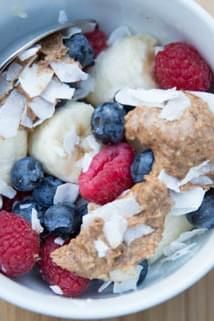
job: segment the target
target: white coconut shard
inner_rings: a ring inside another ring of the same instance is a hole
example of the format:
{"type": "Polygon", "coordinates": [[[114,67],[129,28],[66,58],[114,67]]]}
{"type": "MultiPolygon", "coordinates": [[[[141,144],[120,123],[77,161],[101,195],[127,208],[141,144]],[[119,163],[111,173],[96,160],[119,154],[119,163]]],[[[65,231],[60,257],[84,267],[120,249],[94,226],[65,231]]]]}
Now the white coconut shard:
{"type": "Polygon", "coordinates": [[[0,136],[4,138],[7,138],[16,136],[24,109],[25,105],[25,98],[15,90],[13,90],[4,102],[4,103],[0,108],[0,136]]]}
{"type": "Polygon", "coordinates": [[[26,105],[23,113],[21,119],[20,124],[25,127],[29,128],[33,128],[33,121],[28,115],[28,110],[27,105],[26,105]]]}
{"type": "Polygon", "coordinates": [[[161,170],[159,176],[158,175],[159,180],[167,186],[167,188],[171,190],[176,192],[180,192],[179,184],[179,180],[175,177],[171,176],[172,175],[167,174],[165,170],[161,170]]]}
{"type": "Polygon", "coordinates": [[[6,71],[6,80],[9,81],[13,82],[14,81],[18,78],[23,68],[21,65],[15,62],[13,64],[12,62],[6,71]]]}
{"type": "Polygon", "coordinates": [[[41,47],[42,46],[38,44],[30,48],[25,50],[18,55],[19,60],[23,62],[23,61],[28,60],[28,59],[33,57],[40,51],[41,47]]]}
{"type": "Polygon", "coordinates": [[[127,219],[121,216],[113,215],[109,221],[105,222],[103,229],[104,234],[107,241],[111,248],[117,248],[123,241],[125,232],[126,232],[128,225],[127,219]]]}
{"type": "Polygon", "coordinates": [[[44,230],[44,229],[41,225],[40,221],[38,217],[38,213],[36,209],[32,208],[31,220],[31,224],[32,228],[35,232],[39,234],[43,232],[44,230]]]}
{"type": "Polygon", "coordinates": [[[214,181],[209,177],[205,175],[204,176],[200,176],[191,180],[191,183],[197,185],[213,185],[214,183],[214,181]]]}
{"type": "Polygon", "coordinates": [[[63,39],[68,39],[74,35],[77,34],[82,33],[82,32],[81,28],[80,28],[76,26],[74,26],[67,28],[63,33],[63,39]]]}
{"type": "Polygon", "coordinates": [[[55,294],[60,295],[62,296],[63,294],[63,292],[61,288],[57,285],[53,285],[49,286],[50,288],[55,294]]]}
{"type": "Polygon", "coordinates": [[[64,245],[65,241],[63,238],[59,237],[58,237],[54,239],[54,243],[61,246],[64,245]]]}
{"type": "Polygon", "coordinates": [[[0,209],[2,209],[3,205],[3,198],[0,194],[0,209]]]}
{"type": "Polygon", "coordinates": [[[88,76],[88,74],[81,70],[81,69],[78,63],[74,62],[70,63],[63,61],[59,61],[57,62],[51,62],[50,64],[54,72],[61,82],[69,83],[82,81],[83,80],[87,80],[88,76]]]}
{"type": "Polygon", "coordinates": [[[171,198],[174,204],[170,212],[170,214],[175,216],[184,215],[198,210],[198,209],[201,205],[203,201],[204,197],[206,191],[202,188],[200,187],[196,187],[187,191],[178,193],[173,191],[169,194],[171,194],[171,198]]]}
{"type": "Polygon", "coordinates": [[[77,89],[76,90],[74,95],[74,99],[77,100],[82,99],[86,97],[92,92],[94,91],[95,87],[95,82],[94,78],[93,78],[89,75],[88,74],[88,79],[80,82],[77,89]]]}
{"type": "Polygon", "coordinates": [[[12,83],[6,80],[6,72],[5,74],[1,74],[0,77],[0,98],[4,97],[5,96],[9,93],[12,88],[12,83]]]}
{"type": "Polygon", "coordinates": [[[59,12],[58,19],[58,23],[63,25],[64,24],[68,22],[68,18],[66,13],[65,10],[60,10],[59,12]]]}
{"type": "Polygon", "coordinates": [[[179,119],[187,108],[191,106],[191,104],[190,100],[184,93],[180,92],[179,93],[179,97],[176,98],[168,101],[166,105],[163,109],[160,114],[160,118],[170,121],[173,121],[179,119]]]}
{"type": "Polygon", "coordinates": [[[55,206],[57,204],[68,203],[73,204],[76,200],[79,194],[79,186],[76,184],[70,183],[66,183],[57,187],[56,192],[54,198],[54,202],[55,206]]]}
{"type": "Polygon", "coordinates": [[[208,160],[205,161],[197,166],[193,167],[189,170],[187,174],[183,180],[181,180],[180,184],[181,186],[186,184],[191,181],[207,174],[214,172],[214,163],[213,163],[208,160]]]}
{"type": "Polygon", "coordinates": [[[164,47],[162,46],[155,46],[154,51],[156,56],[159,52],[160,52],[164,50],[164,47]]]}
{"type": "Polygon", "coordinates": [[[32,98],[38,96],[40,96],[45,89],[46,89],[52,78],[54,73],[53,72],[49,67],[40,66],[36,64],[34,64],[30,67],[31,66],[26,66],[22,72],[19,77],[19,79],[21,86],[26,93],[32,98]]]}
{"type": "Polygon", "coordinates": [[[85,153],[83,157],[81,157],[83,158],[79,160],[79,165],[81,168],[83,173],[87,172],[95,155],[96,155],[96,153],[90,152],[86,153],[85,153]]]}
{"type": "Polygon", "coordinates": [[[10,199],[13,199],[16,195],[16,191],[4,181],[0,178],[0,195],[4,196],[10,199]]]}
{"type": "Polygon", "coordinates": [[[119,41],[123,39],[124,38],[128,37],[132,35],[132,33],[129,27],[125,25],[121,26],[120,26],[114,30],[113,31],[110,35],[107,41],[107,44],[110,46],[119,41]]]}
{"type": "Polygon", "coordinates": [[[101,293],[109,287],[112,283],[112,281],[108,281],[104,282],[100,287],[99,286],[98,293],[101,293]]]}
{"type": "Polygon", "coordinates": [[[71,100],[75,92],[75,89],[68,86],[68,85],[61,82],[56,78],[53,78],[41,96],[48,102],[56,104],[57,100],[60,99],[64,99],[71,100]]]}
{"type": "Polygon", "coordinates": [[[63,141],[63,148],[65,152],[69,155],[71,155],[74,151],[76,146],[79,145],[80,141],[80,137],[78,136],[76,131],[75,128],[71,128],[70,131],[65,134],[63,141]]]}
{"type": "Polygon", "coordinates": [[[109,249],[110,249],[109,247],[104,241],[100,240],[95,240],[94,242],[94,246],[98,254],[98,258],[99,257],[101,258],[106,256],[109,249]]]}
{"type": "Polygon", "coordinates": [[[134,227],[128,228],[124,236],[124,239],[127,244],[128,245],[129,245],[134,241],[142,237],[150,234],[154,232],[154,228],[151,227],[151,226],[143,224],[141,224],[134,227]]]}
{"type": "Polygon", "coordinates": [[[36,116],[42,121],[43,121],[52,117],[55,111],[55,105],[51,103],[48,102],[42,98],[38,97],[34,97],[30,103],[29,101],[29,106],[36,116]]]}
{"type": "Polygon", "coordinates": [[[114,282],[113,291],[113,293],[123,293],[128,291],[135,290],[137,289],[137,285],[140,275],[140,274],[142,270],[142,266],[138,265],[135,269],[135,274],[130,278],[124,281],[120,282],[114,282]]]}

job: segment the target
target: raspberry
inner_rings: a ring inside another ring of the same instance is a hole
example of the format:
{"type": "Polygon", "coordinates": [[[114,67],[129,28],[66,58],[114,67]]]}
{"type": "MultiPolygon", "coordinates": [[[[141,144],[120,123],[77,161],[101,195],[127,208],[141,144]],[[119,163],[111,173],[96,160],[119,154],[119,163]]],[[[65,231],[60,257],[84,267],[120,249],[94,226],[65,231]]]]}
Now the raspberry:
{"type": "Polygon", "coordinates": [[[160,51],[157,55],[155,59],[155,76],[157,81],[161,88],[166,89],[174,87],[178,89],[184,90],[205,91],[209,90],[211,86],[213,78],[212,72],[210,68],[197,51],[191,46],[185,43],[178,42],[176,43],[172,43],[166,46],[163,51],[160,51]]]}
{"type": "Polygon", "coordinates": [[[28,223],[24,219],[19,216],[15,214],[4,211],[0,211],[0,216],[0,268],[2,272],[8,276],[15,277],[22,275],[30,271],[33,267],[38,257],[39,251],[39,238],[37,234],[33,231],[28,223]]]}
{"type": "Polygon", "coordinates": [[[111,201],[115,199],[125,190],[131,187],[133,183],[131,176],[131,165],[133,161],[134,157],[134,153],[132,149],[127,143],[122,143],[118,145],[105,147],[101,152],[96,155],[92,161],[90,166],[87,172],[80,175],[79,181],[80,189],[80,193],[82,197],[89,201],[97,203],[102,205],[111,201]]]}
{"type": "Polygon", "coordinates": [[[40,271],[43,277],[50,285],[54,285],[59,287],[62,292],[64,296],[78,297],[87,289],[89,284],[89,280],[80,277],[72,273],[61,268],[54,263],[51,258],[51,253],[56,249],[60,247],[60,246],[54,243],[54,237],[48,237],[41,248],[40,255],[41,259],[39,263],[40,267],[40,271]]]}
{"type": "Polygon", "coordinates": [[[105,49],[107,48],[107,35],[102,31],[97,28],[92,32],[86,33],[86,36],[93,48],[96,56],[100,53],[105,49]]]}

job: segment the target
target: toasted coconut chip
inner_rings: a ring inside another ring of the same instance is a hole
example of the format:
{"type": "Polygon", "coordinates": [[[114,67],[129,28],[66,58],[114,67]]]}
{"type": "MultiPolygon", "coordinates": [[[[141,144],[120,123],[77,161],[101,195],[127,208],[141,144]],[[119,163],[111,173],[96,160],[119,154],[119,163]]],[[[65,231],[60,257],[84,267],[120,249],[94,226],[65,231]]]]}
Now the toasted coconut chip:
{"type": "Polygon", "coordinates": [[[180,118],[185,110],[189,107],[191,106],[191,104],[190,100],[184,93],[180,92],[179,93],[179,97],[176,98],[168,102],[161,112],[160,117],[161,118],[170,121],[176,120],[180,118]]]}
{"type": "Polygon", "coordinates": [[[171,210],[170,214],[176,216],[183,215],[196,211],[201,205],[203,201],[206,191],[199,187],[195,187],[197,188],[192,188],[192,189],[185,192],[181,192],[177,193],[175,192],[171,192],[171,197],[172,199],[174,204],[172,209],[171,210]]]}
{"type": "Polygon", "coordinates": [[[57,99],[68,99],[68,100],[72,99],[73,95],[74,95],[75,89],[68,86],[68,85],[61,82],[56,78],[53,78],[41,96],[42,97],[47,101],[51,103],[56,103],[57,101],[57,99]]]}
{"type": "Polygon", "coordinates": [[[137,289],[137,285],[140,275],[140,274],[142,270],[142,266],[138,265],[135,269],[135,274],[130,279],[120,282],[115,282],[113,288],[113,293],[123,293],[131,290],[135,290],[137,289]]]}
{"type": "Polygon", "coordinates": [[[65,10],[61,10],[59,11],[58,20],[59,25],[60,24],[64,24],[68,22],[68,18],[66,13],[65,10]]]}
{"type": "Polygon", "coordinates": [[[91,19],[92,20],[88,19],[90,20],[82,20],[78,21],[75,25],[82,30],[82,33],[89,33],[95,31],[95,30],[97,27],[97,23],[96,21],[91,19]]]}
{"type": "Polygon", "coordinates": [[[53,70],[57,76],[60,80],[61,81],[67,83],[78,82],[82,80],[86,80],[88,78],[88,74],[82,71],[78,63],[74,62],[73,63],[69,63],[62,61],[58,61],[60,62],[51,62],[50,64],[53,70]]]}
{"type": "Polygon", "coordinates": [[[69,183],[65,183],[57,187],[56,192],[54,198],[54,204],[67,203],[73,204],[76,200],[78,198],[79,192],[79,186],[76,184],[69,183]]]}
{"type": "Polygon", "coordinates": [[[13,90],[10,95],[9,95],[0,109],[0,136],[6,138],[16,136],[24,109],[25,105],[25,98],[15,90],[13,90]]]}
{"type": "Polygon", "coordinates": [[[110,35],[108,39],[107,44],[110,46],[119,41],[122,40],[122,39],[132,35],[132,33],[129,27],[125,25],[124,26],[120,26],[113,31],[110,35]]]}
{"type": "Polygon", "coordinates": [[[12,88],[12,84],[8,81],[6,79],[6,74],[1,74],[0,77],[0,99],[4,98],[9,92],[12,88]]]}
{"type": "Polygon", "coordinates": [[[71,154],[72,154],[75,148],[80,142],[80,137],[78,136],[76,131],[75,128],[71,127],[70,131],[65,134],[63,142],[63,147],[65,152],[70,155],[71,154]]]}
{"type": "Polygon", "coordinates": [[[42,121],[43,121],[52,117],[55,111],[55,105],[50,103],[43,99],[39,97],[35,97],[37,98],[33,98],[32,101],[29,102],[29,106],[36,116],[42,121]]]}
{"type": "Polygon", "coordinates": [[[166,185],[168,189],[169,189],[176,192],[180,192],[179,184],[179,180],[175,177],[171,176],[172,175],[167,174],[165,170],[161,170],[161,171],[158,177],[160,181],[166,185]]]}
{"type": "Polygon", "coordinates": [[[88,79],[80,82],[78,85],[78,87],[75,92],[74,97],[75,100],[79,100],[84,98],[88,96],[90,93],[94,91],[95,87],[95,82],[94,78],[93,78],[89,75],[88,74],[88,79]]]}
{"type": "Polygon", "coordinates": [[[44,229],[41,225],[40,221],[38,217],[38,211],[37,213],[36,209],[33,208],[32,210],[31,219],[31,224],[32,228],[35,232],[39,234],[43,232],[44,230],[44,229]]]}
{"type": "Polygon", "coordinates": [[[143,236],[151,234],[153,231],[154,233],[154,228],[151,227],[151,226],[143,224],[133,227],[129,228],[128,229],[125,234],[124,238],[125,242],[129,245],[134,241],[139,238],[143,236]]]}
{"type": "Polygon", "coordinates": [[[109,249],[110,249],[108,245],[104,242],[101,240],[95,240],[94,242],[94,246],[98,254],[98,258],[99,257],[101,258],[106,256],[109,249]]]}
{"type": "Polygon", "coordinates": [[[64,245],[65,241],[63,238],[59,237],[58,237],[54,239],[54,243],[61,246],[64,245]]]}
{"type": "Polygon", "coordinates": [[[3,198],[0,194],[0,209],[2,209],[3,205],[3,198]]]}
{"type": "Polygon", "coordinates": [[[0,195],[4,196],[10,199],[13,199],[16,195],[16,191],[4,181],[0,178],[0,195]]]}
{"type": "Polygon", "coordinates": [[[59,295],[63,295],[63,292],[61,288],[57,285],[52,285],[50,286],[49,286],[52,291],[56,294],[59,295]]]}
{"type": "Polygon", "coordinates": [[[213,93],[201,92],[190,91],[191,94],[200,98],[207,103],[210,110],[210,111],[214,113],[214,95],[213,93]]]}
{"type": "Polygon", "coordinates": [[[214,165],[211,161],[207,160],[197,166],[193,167],[189,170],[187,174],[183,180],[181,180],[180,184],[181,186],[186,184],[191,181],[207,174],[214,172],[214,165]]]}
{"type": "Polygon", "coordinates": [[[33,64],[31,67],[27,66],[24,69],[20,75],[19,78],[20,83],[23,90],[32,98],[41,95],[44,90],[46,89],[52,78],[54,73],[53,72],[49,67],[39,66],[37,64],[33,64]]]}
{"type": "Polygon", "coordinates": [[[108,281],[106,282],[105,282],[99,287],[98,292],[99,293],[101,293],[106,289],[112,284],[112,281],[108,281]]]}
{"type": "Polygon", "coordinates": [[[63,39],[68,39],[72,37],[73,35],[77,34],[82,33],[82,32],[81,28],[74,26],[71,27],[67,29],[63,32],[63,39]]]}
{"type": "Polygon", "coordinates": [[[39,51],[41,49],[41,45],[38,44],[30,48],[25,50],[18,55],[19,60],[23,62],[24,61],[29,59],[30,58],[35,56],[39,51]]]}
{"type": "Polygon", "coordinates": [[[10,65],[6,71],[6,80],[9,81],[15,81],[19,76],[23,68],[21,65],[15,62],[11,64],[10,65]]]}
{"type": "Polygon", "coordinates": [[[105,238],[112,249],[117,248],[123,241],[125,233],[127,229],[128,225],[127,219],[121,216],[115,215],[113,215],[109,221],[105,222],[103,230],[105,238]]]}

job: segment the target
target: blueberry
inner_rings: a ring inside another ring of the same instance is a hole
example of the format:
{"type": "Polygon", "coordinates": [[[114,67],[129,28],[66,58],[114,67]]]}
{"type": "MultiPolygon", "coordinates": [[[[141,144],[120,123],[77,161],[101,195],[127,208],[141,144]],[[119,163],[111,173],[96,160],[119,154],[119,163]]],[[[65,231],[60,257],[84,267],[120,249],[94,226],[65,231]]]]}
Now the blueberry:
{"type": "Polygon", "coordinates": [[[44,215],[44,225],[46,228],[48,232],[53,233],[64,236],[69,235],[76,235],[79,231],[80,227],[79,220],[79,216],[74,205],[69,204],[58,204],[52,206],[48,209],[47,210],[44,215]]]}
{"type": "Polygon", "coordinates": [[[33,191],[33,197],[38,204],[42,206],[47,208],[53,205],[53,201],[57,187],[63,184],[64,183],[60,180],[52,176],[46,176],[41,182],[33,191]]]}
{"type": "Polygon", "coordinates": [[[64,45],[68,48],[70,57],[77,61],[79,61],[83,68],[91,65],[94,63],[94,57],[95,57],[93,49],[90,43],[84,34],[80,33],[76,34],[75,34],[68,39],[64,39],[64,45]]]}
{"type": "Polygon", "coordinates": [[[17,190],[22,192],[29,191],[33,190],[41,181],[44,175],[44,172],[41,163],[32,157],[29,156],[21,159],[16,162],[12,168],[10,176],[11,176],[11,183],[13,187],[17,190]]]}
{"type": "Polygon", "coordinates": [[[198,210],[187,214],[186,216],[189,222],[194,226],[200,228],[205,228],[209,229],[214,228],[214,197],[213,193],[210,192],[206,193],[206,194],[202,203],[198,210]]]}
{"type": "Polygon", "coordinates": [[[120,104],[113,102],[107,102],[97,107],[92,115],[91,124],[92,131],[95,137],[103,143],[106,144],[110,143],[112,144],[116,144],[122,141],[124,137],[124,120],[125,112],[120,104]]]}
{"type": "Polygon", "coordinates": [[[138,281],[137,285],[140,286],[142,284],[146,277],[148,272],[148,260],[144,259],[146,260],[144,260],[139,264],[143,267],[142,268],[138,281]]]}
{"type": "Polygon", "coordinates": [[[29,197],[24,200],[16,202],[13,204],[12,211],[13,212],[21,216],[26,220],[31,223],[32,210],[34,209],[36,210],[38,214],[38,218],[42,220],[44,209],[36,203],[33,199],[34,198],[29,197]]]}
{"type": "Polygon", "coordinates": [[[151,170],[153,165],[154,159],[154,155],[152,151],[152,150],[147,149],[149,150],[146,150],[137,154],[131,166],[131,172],[132,178],[135,183],[141,182],[144,180],[144,176],[150,173],[151,170]]]}

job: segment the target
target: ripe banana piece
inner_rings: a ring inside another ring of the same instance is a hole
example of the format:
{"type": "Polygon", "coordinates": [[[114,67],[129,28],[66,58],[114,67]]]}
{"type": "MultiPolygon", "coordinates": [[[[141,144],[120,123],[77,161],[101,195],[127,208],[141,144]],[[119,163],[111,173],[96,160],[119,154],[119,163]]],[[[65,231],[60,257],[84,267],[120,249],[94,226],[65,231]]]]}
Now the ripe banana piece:
{"type": "Polygon", "coordinates": [[[91,103],[95,105],[108,101],[113,99],[117,91],[123,88],[129,87],[132,88],[143,88],[147,89],[157,87],[153,78],[153,64],[155,56],[155,50],[156,40],[150,36],[144,35],[136,35],[124,38],[114,44],[99,55],[94,66],[91,70],[91,75],[95,82],[95,87],[92,93],[88,96],[87,100],[91,103]]]}
{"type": "Polygon", "coordinates": [[[93,137],[91,133],[90,123],[92,114],[94,109],[91,105],[80,102],[76,102],[69,102],[58,110],[53,117],[34,130],[33,134],[31,135],[29,147],[29,153],[43,164],[43,166],[46,172],[67,182],[77,183],[82,167],[82,160],[85,154],[89,153],[97,143],[93,141],[93,137]]]}
{"type": "Polygon", "coordinates": [[[14,137],[3,139],[5,138],[0,138],[0,178],[8,184],[10,184],[10,174],[12,167],[17,160],[27,155],[27,146],[28,142],[27,135],[28,137],[27,131],[23,129],[19,129],[16,136],[14,137]]]}
{"type": "Polygon", "coordinates": [[[153,262],[155,261],[162,256],[164,249],[180,236],[180,234],[189,230],[193,227],[192,226],[187,220],[185,216],[186,215],[177,216],[173,216],[168,214],[166,217],[165,222],[164,230],[162,239],[158,247],[154,256],[152,257],[151,261],[153,262]]]}

